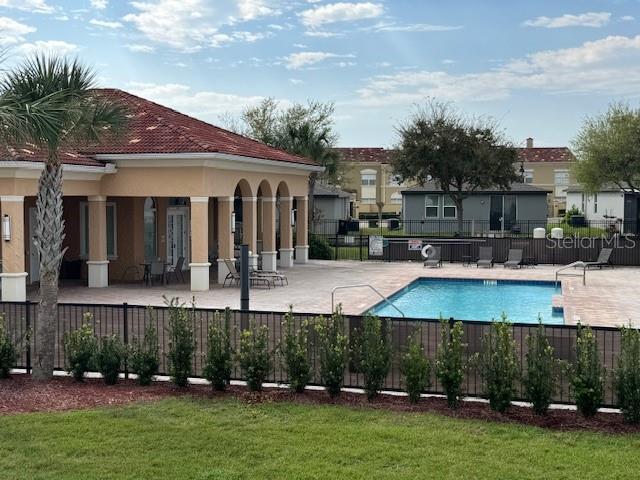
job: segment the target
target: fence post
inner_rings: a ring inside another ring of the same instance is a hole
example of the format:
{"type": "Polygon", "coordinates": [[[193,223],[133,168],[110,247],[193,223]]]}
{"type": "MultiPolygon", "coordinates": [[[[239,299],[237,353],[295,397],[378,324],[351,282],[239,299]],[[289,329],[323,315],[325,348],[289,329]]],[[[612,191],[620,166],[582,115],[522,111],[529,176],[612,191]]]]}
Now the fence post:
{"type": "MultiPolygon", "coordinates": [[[[127,302],[123,302],[123,342],[127,348],[129,343],[128,332],[128,306],[127,302]]],[[[127,357],[125,354],[124,365],[124,369],[125,379],[129,379],[129,374],[127,357]]]]}
{"type": "Polygon", "coordinates": [[[338,260],[338,233],[336,229],[335,238],[335,260],[338,260]]]}
{"type": "Polygon", "coordinates": [[[363,237],[361,234],[359,237],[359,253],[360,261],[363,261],[363,257],[362,250],[363,246],[362,243],[363,237]]]}
{"type": "Polygon", "coordinates": [[[31,362],[32,342],[34,338],[34,333],[30,331],[31,329],[31,318],[30,311],[31,303],[28,299],[25,302],[25,324],[26,334],[28,337],[26,352],[26,370],[27,374],[31,374],[31,362]]]}

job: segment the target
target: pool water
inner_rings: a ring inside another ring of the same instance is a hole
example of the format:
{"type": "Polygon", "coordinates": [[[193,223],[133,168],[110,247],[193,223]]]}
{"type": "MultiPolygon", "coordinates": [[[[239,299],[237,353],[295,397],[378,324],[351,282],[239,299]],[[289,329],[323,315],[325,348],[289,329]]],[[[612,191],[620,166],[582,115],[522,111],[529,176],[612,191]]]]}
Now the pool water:
{"type": "MultiPolygon", "coordinates": [[[[544,324],[564,324],[563,311],[552,307],[552,297],[562,292],[553,282],[537,281],[459,279],[444,279],[422,278],[413,282],[388,299],[404,313],[406,317],[435,319],[452,317],[457,320],[471,320],[488,321],[500,319],[503,312],[507,315],[508,320],[514,323],[537,323],[539,316],[544,324]]],[[[370,311],[378,316],[401,317],[400,313],[386,302],[380,302],[370,311]]]]}

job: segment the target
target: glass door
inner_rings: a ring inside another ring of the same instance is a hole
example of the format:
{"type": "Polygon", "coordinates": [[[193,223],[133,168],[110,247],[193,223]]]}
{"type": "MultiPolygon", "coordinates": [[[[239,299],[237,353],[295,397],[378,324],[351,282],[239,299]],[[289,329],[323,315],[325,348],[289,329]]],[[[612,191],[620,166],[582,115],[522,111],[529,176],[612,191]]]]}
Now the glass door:
{"type": "Polygon", "coordinates": [[[175,266],[180,256],[185,258],[184,266],[188,264],[188,247],[189,243],[188,236],[189,229],[188,224],[188,209],[179,207],[171,207],[167,209],[167,263],[175,266]]]}
{"type": "Polygon", "coordinates": [[[504,195],[504,208],[503,212],[504,230],[511,231],[516,222],[516,216],[517,212],[516,205],[516,196],[512,195],[504,195]]]}
{"type": "Polygon", "coordinates": [[[503,195],[492,195],[490,202],[490,231],[498,231],[502,230],[503,210],[503,195]]]}

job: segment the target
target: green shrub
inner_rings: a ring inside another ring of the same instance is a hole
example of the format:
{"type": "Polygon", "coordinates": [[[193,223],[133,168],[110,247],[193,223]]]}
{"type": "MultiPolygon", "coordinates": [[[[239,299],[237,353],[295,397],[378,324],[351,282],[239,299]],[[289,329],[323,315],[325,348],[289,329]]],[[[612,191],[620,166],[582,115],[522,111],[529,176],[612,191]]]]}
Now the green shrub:
{"type": "Polygon", "coordinates": [[[231,312],[227,307],[224,313],[224,319],[222,319],[219,312],[216,312],[213,323],[209,325],[208,332],[208,341],[206,359],[203,374],[206,379],[211,382],[214,389],[220,391],[224,391],[230,382],[233,363],[233,353],[230,341],[230,324],[231,312]]]}
{"type": "Polygon", "coordinates": [[[168,363],[169,371],[171,378],[175,385],[182,387],[188,385],[188,379],[192,372],[193,355],[195,350],[195,343],[193,329],[193,323],[194,309],[186,307],[184,303],[180,304],[178,298],[174,298],[170,300],[164,299],[169,309],[169,336],[170,340],[169,344],[168,363]]]}
{"type": "Polygon", "coordinates": [[[401,371],[404,377],[405,389],[407,392],[410,403],[417,403],[420,399],[420,394],[430,386],[430,363],[425,354],[418,329],[408,339],[408,347],[407,352],[403,355],[401,363],[401,371]]]}
{"type": "Polygon", "coordinates": [[[159,371],[159,357],[158,338],[155,328],[150,324],[145,330],[143,340],[135,339],[130,349],[129,356],[129,361],[132,372],[136,374],[139,385],[149,385],[153,379],[153,376],[159,371]]]}
{"type": "Polygon", "coordinates": [[[313,234],[309,235],[309,258],[312,259],[329,260],[333,259],[333,252],[332,248],[327,241],[323,237],[313,234]]]}
{"type": "Polygon", "coordinates": [[[8,332],[7,325],[4,314],[0,314],[0,378],[8,378],[11,370],[15,364],[17,359],[17,353],[16,348],[12,339],[8,332]]]}
{"type": "Polygon", "coordinates": [[[544,415],[547,413],[552,397],[556,390],[558,361],[554,357],[554,352],[545,334],[545,328],[540,323],[535,333],[527,336],[527,342],[528,350],[526,354],[526,372],[523,377],[523,382],[526,398],[531,402],[534,413],[540,415],[544,415]]]}
{"type": "Polygon", "coordinates": [[[496,321],[492,322],[489,333],[484,335],[482,341],[482,350],[480,356],[480,371],[485,385],[485,393],[488,397],[491,409],[500,412],[504,412],[509,408],[515,392],[515,384],[519,372],[514,341],[512,334],[512,327],[503,314],[502,321],[496,321]]]}
{"type": "Polygon", "coordinates": [[[126,352],[125,348],[121,340],[115,335],[105,337],[101,338],[98,350],[96,354],[96,365],[100,373],[103,375],[104,381],[107,385],[113,385],[117,383],[122,364],[124,360],[126,352]]]}
{"type": "Polygon", "coordinates": [[[576,360],[573,366],[571,383],[574,397],[578,411],[585,417],[591,417],[595,415],[602,402],[604,393],[604,387],[605,371],[600,362],[598,348],[596,339],[590,327],[586,326],[578,325],[576,344],[576,360]]]}
{"type": "Polygon", "coordinates": [[[268,327],[265,325],[258,326],[253,319],[248,329],[241,331],[240,342],[239,363],[248,386],[251,391],[260,391],[272,368],[272,355],[268,347],[268,327]]]}
{"type": "Polygon", "coordinates": [[[614,380],[614,385],[617,396],[618,405],[622,412],[626,422],[635,424],[640,423],[640,331],[632,328],[627,328],[623,327],[621,330],[621,348],[617,363],[614,380]]]}
{"type": "Polygon", "coordinates": [[[344,319],[340,306],[338,306],[335,312],[328,318],[320,317],[316,319],[316,330],[318,334],[320,365],[320,374],[321,380],[331,398],[337,397],[340,393],[343,382],[347,359],[347,337],[344,333],[344,319]]]}
{"type": "Polygon", "coordinates": [[[449,407],[454,409],[458,407],[462,396],[462,384],[466,367],[464,359],[464,353],[466,346],[463,342],[463,338],[464,332],[462,323],[458,321],[452,327],[446,319],[441,320],[441,340],[437,354],[436,365],[436,376],[442,385],[447,401],[449,407]]]}
{"type": "Polygon", "coordinates": [[[287,375],[290,389],[297,393],[302,393],[311,379],[311,365],[308,342],[309,326],[308,322],[304,321],[297,329],[295,325],[295,319],[292,312],[292,306],[284,316],[282,324],[283,338],[279,348],[283,361],[283,365],[287,375]]]}
{"type": "Polygon", "coordinates": [[[574,205],[572,205],[572,207],[566,211],[564,216],[562,220],[562,223],[567,224],[569,224],[572,216],[577,215],[582,215],[582,213],[578,207],[574,205]]]}
{"type": "Polygon", "coordinates": [[[81,327],[73,331],[65,333],[63,342],[68,368],[68,372],[71,373],[76,381],[82,382],[86,372],[90,371],[94,365],[94,358],[98,347],[98,343],[92,326],[93,316],[89,313],[85,313],[81,327]]]}
{"type": "Polygon", "coordinates": [[[383,327],[382,322],[379,317],[371,315],[365,315],[363,319],[362,326],[356,333],[355,338],[354,358],[358,371],[362,373],[364,378],[364,387],[368,400],[374,399],[382,388],[386,377],[390,369],[392,356],[391,347],[391,339],[389,330],[383,331],[383,327]]]}

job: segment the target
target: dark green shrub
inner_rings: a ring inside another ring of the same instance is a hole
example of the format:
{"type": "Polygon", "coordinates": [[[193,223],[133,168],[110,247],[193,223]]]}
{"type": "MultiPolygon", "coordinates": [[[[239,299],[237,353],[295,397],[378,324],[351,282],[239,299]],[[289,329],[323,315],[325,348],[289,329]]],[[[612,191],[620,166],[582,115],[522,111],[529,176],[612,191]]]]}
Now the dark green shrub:
{"type": "Polygon", "coordinates": [[[405,389],[407,392],[410,403],[417,403],[420,399],[420,394],[430,386],[430,363],[425,354],[418,329],[408,338],[408,347],[407,352],[403,355],[401,363],[401,371],[404,377],[405,389]]]}
{"type": "Polygon", "coordinates": [[[618,405],[622,412],[626,422],[635,424],[640,423],[640,331],[632,328],[625,328],[624,326],[621,330],[621,343],[614,380],[614,385],[617,396],[618,405]]]}
{"type": "Polygon", "coordinates": [[[312,259],[329,260],[333,259],[333,250],[329,243],[324,238],[314,234],[309,235],[309,258],[312,259]]]}
{"type": "Polygon", "coordinates": [[[340,393],[344,378],[344,374],[347,361],[347,337],[344,332],[344,319],[340,305],[329,319],[321,316],[316,319],[316,329],[318,336],[320,364],[320,374],[321,380],[331,398],[337,397],[340,393]]]}
{"type": "Polygon", "coordinates": [[[230,324],[231,312],[227,307],[224,313],[224,319],[216,311],[213,323],[210,324],[208,330],[208,341],[206,358],[203,373],[204,377],[212,383],[212,387],[216,390],[221,391],[225,390],[230,381],[233,364],[233,353],[230,341],[230,324]]]}
{"type": "Polygon", "coordinates": [[[502,321],[492,322],[489,333],[484,335],[482,341],[482,351],[479,357],[480,363],[480,371],[485,385],[485,393],[489,400],[491,409],[500,412],[505,412],[511,404],[515,391],[515,385],[519,372],[511,325],[503,314],[502,321]]]}
{"type": "Polygon", "coordinates": [[[239,363],[248,386],[251,391],[260,391],[272,368],[272,355],[268,347],[268,327],[265,325],[258,326],[253,319],[248,329],[241,331],[240,342],[239,363]]]}
{"type": "Polygon", "coordinates": [[[595,415],[602,402],[604,393],[604,387],[605,371],[600,362],[598,348],[596,339],[590,327],[586,326],[578,325],[576,344],[576,359],[572,369],[572,376],[571,383],[574,397],[578,411],[585,417],[591,417],[595,415]]]}
{"type": "Polygon", "coordinates": [[[311,379],[311,365],[308,342],[309,326],[308,322],[303,322],[298,329],[295,325],[295,319],[292,312],[292,306],[284,316],[282,324],[283,339],[279,348],[282,357],[284,369],[286,371],[290,389],[297,393],[302,393],[311,379]]]}
{"type": "Polygon", "coordinates": [[[464,332],[462,323],[458,321],[452,327],[447,320],[441,320],[441,340],[437,354],[436,365],[436,376],[442,386],[447,399],[448,406],[454,409],[458,407],[462,396],[462,384],[466,367],[464,357],[464,353],[466,346],[463,342],[463,338],[464,332]]]}
{"type": "Polygon", "coordinates": [[[122,364],[124,360],[126,352],[125,348],[121,340],[115,335],[101,338],[98,350],[96,354],[96,365],[104,380],[107,385],[113,385],[117,383],[122,364]]]}
{"type": "Polygon", "coordinates": [[[170,340],[169,345],[168,362],[169,372],[172,380],[178,387],[185,387],[188,383],[188,379],[192,372],[193,356],[195,349],[195,343],[193,329],[193,320],[194,312],[193,308],[186,307],[184,303],[180,304],[178,298],[174,298],[169,301],[165,299],[166,303],[169,308],[169,336],[170,340]]]}
{"type": "Polygon", "coordinates": [[[83,321],[81,327],[73,331],[65,333],[63,342],[68,368],[68,372],[71,373],[76,381],[82,382],[86,372],[90,371],[94,365],[94,358],[98,348],[98,343],[92,325],[93,317],[89,312],[83,315],[83,321]]]}
{"type": "Polygon", "coordinates": [[[139,385],[149,385],[153,379],[153,376],[159,371],[159,357],[158,338],[155,328],[150,324],[145,330],[143,340],[135,339],[130,349],[129,356],[129,361],[132,372],[136,374],[139,385]]]}
{"type": "Polygon", "coordinates": [[[17,351],[13,341],[8,331],[4,314],[0,314],[0,378],[8,378],[11,370],[15,364],[17,359],[17,351]]]}
{"type": "Polygon", "coordinates": [[[362,326],[356,333],[355,338],[354,358],[358,371],[362,373],[364,378],[364,387],[368,400],[374,399],[382,388],[391,365],[391,340],[389,330],[383,331],[383,327],[382,322],[379,317],[371,315],[364,315],[362,326]]]}
{"type": "Polygon", "coordinates": [[[554,352],[545,334],[545,328],[540,323],[535,333],[527,336],[527,342],[528,350],[526,354],[526,371],[523,377],[523,382],[526,398],[531,402],[534,413],[545,416],[551,403],[552,397],[556,390],[557,380],[558,362],[554,357],[554,352]]]}

